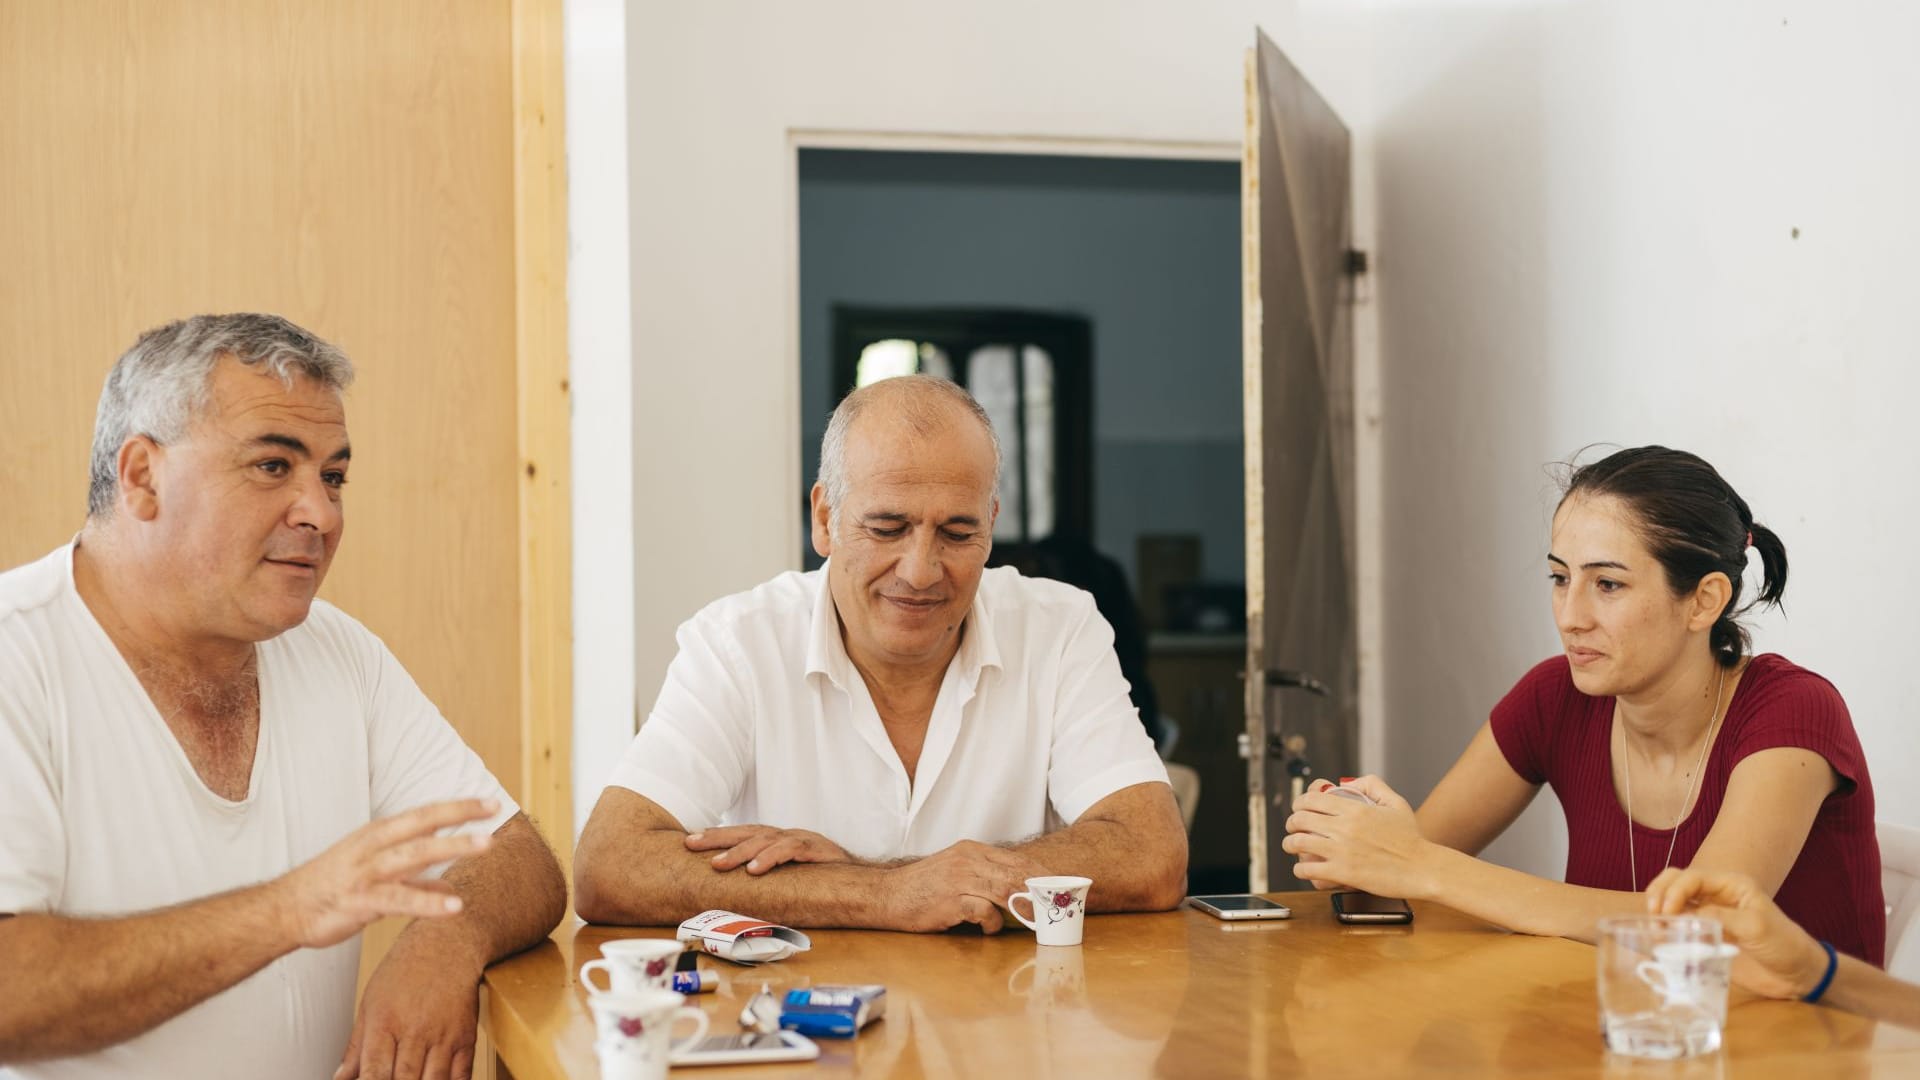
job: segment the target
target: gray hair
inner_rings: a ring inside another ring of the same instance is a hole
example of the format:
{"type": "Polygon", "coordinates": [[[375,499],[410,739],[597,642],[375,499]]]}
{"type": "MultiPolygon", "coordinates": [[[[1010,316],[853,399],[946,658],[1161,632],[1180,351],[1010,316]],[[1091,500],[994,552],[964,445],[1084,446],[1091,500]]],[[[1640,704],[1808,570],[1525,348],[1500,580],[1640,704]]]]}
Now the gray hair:
{"type": "Polygon", "coordinates": [[[210,401],[210,381],[217,362],[223,355],[262,369],[291,387],[296,374],[341,393],[353,382],[353,365],[341,350],[276,314],[241,314],[197,315],[147,331],[116,363],[108,375],[98,405],[90,459],[88,502],[89,517],[108,517],[118,488],[117,460],[120,447],[134,435],[144,435],[163,445],[179,440],[210,401]]]}
{"type": "Polygon", "coordinates": [[[918,435],[929,435],[944,428],[958,410],[978,421],[990,441],[994,459],[993,488],[997,494],[1002,458],[1001,446],[990,417],[970,392],[954,381],[937,375],[915,374],[892,377],[854,390],[838,404],[831,416],[822,441],[817,482],[823,487],[830,510],[830,526],[837,528],[839,509],[850,490],[845,465],[845,444],[850,428],[876,397],[884,396],[900,402],[899,418],[918,435]]]}

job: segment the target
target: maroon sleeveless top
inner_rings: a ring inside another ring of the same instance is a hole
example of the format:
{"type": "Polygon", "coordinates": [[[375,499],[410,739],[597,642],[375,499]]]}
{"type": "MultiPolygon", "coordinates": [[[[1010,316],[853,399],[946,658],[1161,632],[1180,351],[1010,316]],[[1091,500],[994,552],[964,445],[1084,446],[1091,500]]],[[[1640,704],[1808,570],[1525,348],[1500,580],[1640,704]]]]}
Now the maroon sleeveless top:
{"type": "Polygon", "coordinates": [[[1642,890],[1660,872],[1672,841],[1674,866],[1686,867],[1716,822],[1733,768],[1750,754],[1776,747],[1804,748],[1823,756],[1842,781],[1824,801],[1796,860],[1774,898],[1781,908],[1812,935],[1877,966],[1884,963],[1885,916],[1872,786],[1863,753],[1844,701],[1829,681],[1774,654],[1755,656],[1737,687],[1710,752],[1693,810],[1675,834],[1633,823],[1630,856],[1627,818],[1612,785],[1610,743],[1614,697],[1590,697],[1576,690],[1564,655],[1542,662],[1521,679],[1491,711],[1491,729],[1510,766],[1530,784],[1549,784],[1563,807],[1570,835],[1566,882],[1581,886],[1629,892],[1635,879],[1642,890]]]}

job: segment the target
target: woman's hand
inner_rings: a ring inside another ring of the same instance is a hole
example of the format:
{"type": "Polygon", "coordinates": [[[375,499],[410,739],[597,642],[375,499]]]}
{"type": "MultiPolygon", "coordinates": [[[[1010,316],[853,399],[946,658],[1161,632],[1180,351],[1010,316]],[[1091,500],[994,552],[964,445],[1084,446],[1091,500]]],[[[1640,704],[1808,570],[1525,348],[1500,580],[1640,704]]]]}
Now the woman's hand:
{"type": "Polygon", "coordinates": [[[1718,920],[1727,939],[1742,949],[1730,972],[1735,983],[1765,997],[1798,998],[1810,992],[1825,974],[1829,958],[1822,947],[1784,913],[1753,879],[1741,874],[1705,872],[1674,867],[1664,870],[1647,888],[1647,909],[1654,914],[1696,914],[1718,920]]]}
{"type": "Polygon", "coordinates": [[[1367,796],[1375,805],[1332,793],[1333,785],[1322,779],[1294,802],[1282,848],[1301,859],[1294,869],[1295,876],[1311,881],[1317,889],[1354,889],[1389,897],[1428,898],[1433,890],[1428,865],[1433,846],[1421,836],[1412,807],[1378,777],[1365,776],[1344,786],[1367,796]]]}

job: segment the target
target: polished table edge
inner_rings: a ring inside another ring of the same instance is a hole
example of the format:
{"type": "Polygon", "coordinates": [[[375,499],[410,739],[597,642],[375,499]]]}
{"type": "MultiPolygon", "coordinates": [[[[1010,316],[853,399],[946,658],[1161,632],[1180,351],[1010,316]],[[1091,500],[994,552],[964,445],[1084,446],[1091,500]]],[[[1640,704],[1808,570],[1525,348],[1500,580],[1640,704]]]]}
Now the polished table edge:
{"type": "MultiPolygon", "coordinates": [[[[542,1077],[563,1077],[569,1075],[552,1041],[541,1038],[527,1018],[513,1008],[506,996],[497,992],[483,979],[481,990],[481,1018],[482,1042],[491,1044],[477,1047],[474,1080],[482,1080],[480,1057],[486,1057],[485,1069],[489,1078],[493,1076],[496,1063],[521,1080],[542,1077]]],[[[570,941],[574,929],[581,925],[569,915],[569,923],[563,923],[546,944],[558,944],[558,937],[564,932],[570,941]]],[[[499,963],[509,963],[513,958],[509,957],[499,963]]]]}

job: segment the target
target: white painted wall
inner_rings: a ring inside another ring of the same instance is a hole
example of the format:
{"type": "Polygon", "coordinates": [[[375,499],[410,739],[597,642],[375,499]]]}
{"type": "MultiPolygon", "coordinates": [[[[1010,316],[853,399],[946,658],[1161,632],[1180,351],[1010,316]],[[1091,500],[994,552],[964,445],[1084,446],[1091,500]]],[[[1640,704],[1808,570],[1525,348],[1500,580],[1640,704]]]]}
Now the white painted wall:
{"type": "Polygon", "coordinates": [[[569,225],[568,283],[570,363],[573,565],[573,797],[575,837],[631,735],[635,708],[633,571],[634,505],[633,376],[630,297],[625,9],[623,0],[565,0],[564,36],[569,225]]]}
{"type": "MultiPolygon", "coordinates": [[[[1378,305],[1382,354],[1386,709],[1388,774],[1416,798],[1433,784],[1508,686],[1532,663],[1556,651],[1541,559],[1555,491],[1540,467],[1595,441],[1679,445],[1712,460],[1786,542],[1791,562],[1787,617],[1757,620],[1757,643],[1829,676],[1848,700],[1874,773],[1882,818],[1920,825],[1920,678],[1903,655],[1914,639],[1903,566],[1920,528],[1920,429],[1910,416],[1920,384],[1914,292],[1920,235],[1919,67],[1920,6],[1887,3],[1720,0],[1688,3],[1380,4],[1376,9],[1374,149],[1379,201],[1378,305]]],[[[1550,796],[1495,853],[1544,874],[1563,870],[1564,844],[1550,796]]]]}
{"type": "MultiPolygon", "coordinates": [[[[1899,560],[1920,519],[1907,479],[1920,463],[1920,435],[1905,415],[1916,390],[1911,255],[1920,236],[1920,131],[1908,118],[1920,76],[1905,54],[1920,36],[1920,7],[1862,2],[1457,2],[1112,4],[983,2],[963,8],[859,2],[800,5],[756,2],[638,7],[627,16],[632,232],[632,679],[627,696],[649,705],[673,651],[672,627],[703,603],[787,567],[799,542],[790,489],[798,461],[791,133],[841,131],[1236,144],[1240,135],[1241,53],[1259,23],[1285,47],[1356,131],[1356,239],[1376,250],[1372,322],[1357,320],[1362,429],[1361,475],[1361,545],[1363,665],[1375,681],[1363,688],[1363,754],[1415,798],[1427,791],[1518,673],[1556,648],[1539,566],[1554,489],[1542,466],[1593,442],[1669,442],[1714,460],[1785,539],[1792,559],[1789,616],[1758,619],[1759,643],[1829,675],[1847,696],[1877,777],[1883,818],[1919,825],[1917,680],[1907,674],[1899,560]]],[[[619,661],[590,651],[588,606],[619,591],[622,532],[577,516],[576,658],[586,680],[619,661]]],[[[590,802],[609,748],[625,740],[632,700],[589,709],[577,686],[576,790],[590,802]]],[[[1556,875],[1565,850],[1549,798],[1493,854],[1556,875]]],[[[575,445],[576,492],[621,437],[606,430],[575,445]]],[[[573,295],[619,282],[577,258],[592,238],[577,228],[573,295]]],[[[584,136],[575,123],[570,50],[570,140],[577,221],[584,136]]],[[[576,379],[576,409],[620,407],[595,392],[576,379]]],[[[591,234],[623,230],[610,215],[591,234]]]]}
{"type": "MultiPolygon", "coordinates": [[[[1359,115],[1366,90],[1366,8],[1352,3],[1232,2],[1191,3],[989,0],[962,5],[903,4],[870,0],[807,4],[745,0],[730,3],[646,4],[628,12],[631,158],[636,629],[634,679],[642,710],[650,706],[674,651],[673,628],[706,602],[764,579],[795,562],[801,541],[793,482],[798,470],[799,415],[793,139],[798,131],[1001,137],[1059,151],[1061,140],[1172,141],[1206,155],[1235,155],[1243,125],[1243,55],[1260,25],[1287,50],[1337,109],[1359,115]]],[[[1372,220],[1363,205],[1357,225],[1363,238],[1372,220]]]]}

